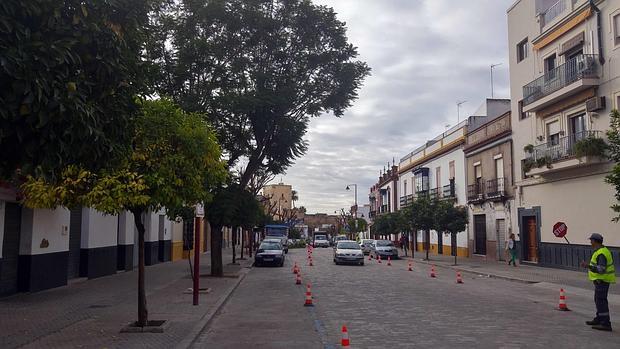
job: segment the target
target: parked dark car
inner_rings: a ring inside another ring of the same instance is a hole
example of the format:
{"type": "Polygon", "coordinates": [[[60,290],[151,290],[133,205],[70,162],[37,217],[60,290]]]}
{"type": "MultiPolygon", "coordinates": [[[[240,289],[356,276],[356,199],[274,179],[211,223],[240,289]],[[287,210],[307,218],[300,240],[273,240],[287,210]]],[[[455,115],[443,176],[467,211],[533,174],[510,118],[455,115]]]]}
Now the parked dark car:
{"type": "Polygon", "coordinates": [[[281,244],[277,242],[271,241],[265,241],[260,244],[259,248],[256,253],[254,265],[258,267],[266,265],[273,265],[283,267],[285,260],[285,253],[281,244]]]}

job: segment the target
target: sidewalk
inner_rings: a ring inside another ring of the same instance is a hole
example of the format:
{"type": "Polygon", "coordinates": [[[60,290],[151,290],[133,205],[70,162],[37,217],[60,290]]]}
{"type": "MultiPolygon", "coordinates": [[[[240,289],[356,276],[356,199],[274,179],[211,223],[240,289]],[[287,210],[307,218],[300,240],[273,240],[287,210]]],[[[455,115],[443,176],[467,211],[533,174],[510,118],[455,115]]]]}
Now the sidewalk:
{"type": "MultiPolygon", "coordinates": [[[[231,277],[219,278],[201,277],[201,287],[210,287],[210,293],[200,293],[200,306],[192,306],[192,294],[185,291],[193,285],[187,260],[164,263],[146,267],[147,306],[150,320],[168,320],[169,324],[163,333],[119,333],[120,329],[137,318],[137,270],[91,280],[79,279],[66,286],[32,294],[17,294],[0,300],[0,348],[24,347],[29,348],[54,347],[91,348],[171,348],[190,341],[223,303],[249,270],[252,259],[241,260],[239,265],[230,265],[232,249],[223,249],[223,256],[226,274],[239,274],[237,278],[231,277]]],[[[201,275],[209,272],[210,254],[201,254],[201,275]]]]}
{"type": "MultiPolygon", "coordinates": [[[[429,254],[430,261],[424,261],[425,251],[415,251],[415,256],[414,263],[433,264],[438,267],[449,268],[467,273],[527,283],[549,283],[585,289],[594,291],[592,284],[588,279],[586,271],[581,272],[577,271],[542,267],[522,264],[515,267],[507,265],[507,262],[487,261],[480,259],[476,259],[461,257],[457,258],[457,266],[454,266],[454,257],[450,256],[429,254]]],[[[609,291],[612,294],[620,295],[620,287],[612,286],[609,291]]],[[[401,255],[401,258],[411,259],[411,257],[405,257],[401,255]]]]}

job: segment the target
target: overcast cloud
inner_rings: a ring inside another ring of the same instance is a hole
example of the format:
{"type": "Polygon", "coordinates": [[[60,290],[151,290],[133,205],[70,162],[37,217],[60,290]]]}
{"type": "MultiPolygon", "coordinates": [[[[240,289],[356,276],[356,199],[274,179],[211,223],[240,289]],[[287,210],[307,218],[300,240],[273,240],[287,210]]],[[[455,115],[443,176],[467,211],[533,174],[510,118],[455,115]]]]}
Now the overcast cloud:
{"type": "Polygon", "coordinates": [[[503,63],[494,69],[495,97],[509,98],[506,11],[514,0],[313,0],[318,4],[334,7],[339,19],[347,23],[349,41],[359,48],[360,58],[372,67],[372,76],[367,79],[353,107],[340,119],[330,116],[323,116],[312,121],[307,136],[310,146],[307,154],[293,165],[281,179],[292,186],[299,194],[298,206],[304,205],[310,212],[329,213],[353,205],[353,192],[344,190],[348,183],[357,183],[359,204],[367,203],[369,188],[377,181],[379,173],[394,157],[397,163],[402,156],[444,131],[446,124],[455,125],[457,121],[456,100],[468,100],[461,108],[461,119],[474,112],[484,99],[490,97],[490,64],[503,63]]]}

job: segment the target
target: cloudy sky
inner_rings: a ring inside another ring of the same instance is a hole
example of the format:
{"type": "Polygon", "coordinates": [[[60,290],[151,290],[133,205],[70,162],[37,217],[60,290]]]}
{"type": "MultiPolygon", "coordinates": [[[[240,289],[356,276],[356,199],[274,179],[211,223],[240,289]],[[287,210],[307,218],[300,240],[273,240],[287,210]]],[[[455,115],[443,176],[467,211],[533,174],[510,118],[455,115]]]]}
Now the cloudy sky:
{"type": "Polygon", "coordinates": [[[514,0],[312,0],[316,3],[333,7],[339,19],[347,23],[349,41],[358,47],[361,60],[366,61],[372,69],[372,76],[367,78],[358,99],[342,118],[323,116],[312,121],[307,136],[310,145],[308,153],[296,162],[281,178],[299,192],[298,206],[304,205],[310,212],[329,213],[353,205],[353,192],[344,191],[347,184],[358,183],[358,204],[368,203],[369,188],[377,181],[379,172],[395,157],[397,164],[400,158],[429,139],[444,131],[446,124],[457,124],[456,100],[468,100],[461,108],[461,117],[472,114],[486,97],[490,97],[490,64],[503,63],[494,69],[495,97],[509,98],[506,11],[514,0]]]}

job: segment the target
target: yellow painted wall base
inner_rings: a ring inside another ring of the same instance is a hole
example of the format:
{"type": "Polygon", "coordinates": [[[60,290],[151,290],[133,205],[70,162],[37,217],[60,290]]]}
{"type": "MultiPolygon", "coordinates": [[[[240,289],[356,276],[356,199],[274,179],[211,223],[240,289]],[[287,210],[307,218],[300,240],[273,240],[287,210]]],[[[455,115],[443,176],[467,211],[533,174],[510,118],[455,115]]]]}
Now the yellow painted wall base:
{"type": "MultiPolygon", "coordinates": [[[[462,257],[469,257],[468,248],[464,247],[457,247],[457,256],[462,257]]],[[[450,256],[452,251],[451,250],[451,246],[449,245],[443,245],[443,253],[442,255],[450,256]]],[[[431,244],[430,247],[430,251],[428,251],[432,254],[438,255],[437,250],[438,252],[438,245],[436,244],[431,244]]],[[[424,245],[422,242],[418,242],[417,245],[417,251],[424,251],[424,245]]]]}
{"type": "Polygon", "coordinates": [[[172,244],[172,257],[171,255],[172,261],[174,261],[179,260],[183,258],[184,254],[183,247],[183,241],[173,241],[172,244]]]}

